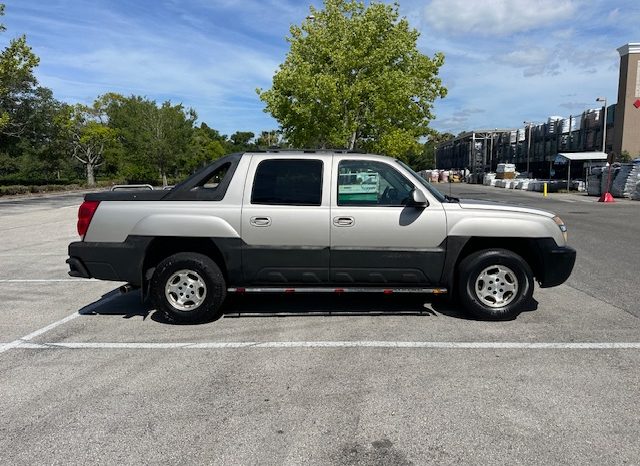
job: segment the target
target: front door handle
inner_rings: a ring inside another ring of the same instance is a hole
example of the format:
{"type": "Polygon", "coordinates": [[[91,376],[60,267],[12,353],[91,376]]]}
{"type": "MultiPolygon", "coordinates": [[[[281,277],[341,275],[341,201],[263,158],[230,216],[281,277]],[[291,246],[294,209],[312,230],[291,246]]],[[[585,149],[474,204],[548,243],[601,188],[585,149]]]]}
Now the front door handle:
{"type": "Polygon", "coordinates": [[[355,221],[353,217],[334,217],[333,219],[333,223],[335,226],[342,227],[349,227],[354,225],[355,221]]]}
{"type": "Polygon", "coordinates": [[[267,227],[271,225],[271,218],[269,217],[251,217],[250,220],[250,224],[257,227],[267,227]]]}

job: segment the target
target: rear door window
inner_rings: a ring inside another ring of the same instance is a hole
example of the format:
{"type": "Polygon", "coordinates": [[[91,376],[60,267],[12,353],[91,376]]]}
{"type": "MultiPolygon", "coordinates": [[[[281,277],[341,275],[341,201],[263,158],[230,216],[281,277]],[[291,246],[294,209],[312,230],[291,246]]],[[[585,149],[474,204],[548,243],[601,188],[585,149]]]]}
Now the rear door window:
{"type": "Polygon", "coordinates": [[[290,205],[321,206],[322,195],[323,161],[315,159],[308,160],[296,159],[274,159],[261,161],[256,169],[251,198],[251,204],[276,205],[290,205]]]}

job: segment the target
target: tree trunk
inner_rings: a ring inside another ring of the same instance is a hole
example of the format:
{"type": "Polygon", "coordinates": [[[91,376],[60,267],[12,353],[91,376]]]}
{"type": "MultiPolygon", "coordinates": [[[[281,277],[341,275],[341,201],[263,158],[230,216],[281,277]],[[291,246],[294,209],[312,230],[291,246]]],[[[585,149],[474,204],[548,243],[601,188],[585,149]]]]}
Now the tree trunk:
{"type": "Polygon", "coordinates": [[[163,187],[166,187],[168,184],[166,173],[163,172],[162,175],[162,179],[163,187]]]}
{"type": "Polygon", "coordinates": [[[355,146],[356,139],[357,133],[358,132],[354,131],[351,136],[349,144],[348,150],[354,150],[355,146]]]}
{"type": "Polygon", "coordinates": [[[87,184],[92,187],[95,186],[94,165],[91,163],[87,163],[86,166],[87,184]]]}

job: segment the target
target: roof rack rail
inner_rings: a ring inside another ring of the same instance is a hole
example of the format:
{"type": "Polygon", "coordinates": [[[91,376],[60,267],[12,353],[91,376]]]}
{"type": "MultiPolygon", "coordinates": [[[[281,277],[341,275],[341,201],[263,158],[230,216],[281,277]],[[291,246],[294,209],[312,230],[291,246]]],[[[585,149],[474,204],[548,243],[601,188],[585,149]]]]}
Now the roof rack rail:
{"type": "Polygon", "coordinates": [[[314,149],[282,148],[269,148],[267,149],[256,149],[248,150],[247,153],[282,153],[291,152],[314,153],[335,153],[344,154],[348,153],[355,154],[364,154],[368,153],[360,150],[340,149],[314,149]]]}
{"type": "Polygon", "coordinates": [[[111,191],[122,190],[134,190],[138,189],[153,190],[153,186],[149,184],[129,184],[125,185],[121,184],[122,185],[114,185],[111,187],[111,191]]]}

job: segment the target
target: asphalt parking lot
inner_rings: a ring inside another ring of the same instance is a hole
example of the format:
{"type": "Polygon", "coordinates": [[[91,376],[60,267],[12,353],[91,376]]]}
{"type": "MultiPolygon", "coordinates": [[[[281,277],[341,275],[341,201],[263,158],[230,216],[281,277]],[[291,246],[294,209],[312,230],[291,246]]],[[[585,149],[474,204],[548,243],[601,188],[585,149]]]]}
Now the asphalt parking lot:
{"type": "Polygon", "coordinates": [[[76,239],[75,220],[81,196],[74,194],[19,200],[0,200],[0,414],[0,464],[162,463],[265,464],[503,464],[532,463],[640,464],[640,279],[640,202],[622,201],[607,206],[580,195],[555,194],[545,200],[539,194],[468,185],[452,185],[452,195],[517,202],[556,211],[569,225],[570,242],[578,251],[577,268],[567,284],[551,289],[536,289],[534,305],[512,322],[475,322],[446,301],[428,302],[414,297],[374,296],[253,296],[232,300],[223,319],[202,325],[172,325],[140,302],[138,292],[117,293],[119,284],[67,277],[66,244],[76,239]]]}

